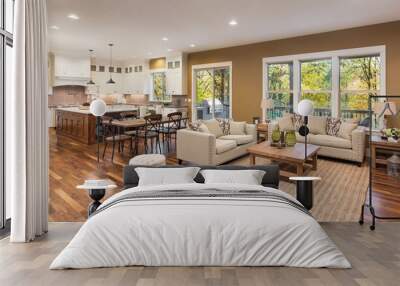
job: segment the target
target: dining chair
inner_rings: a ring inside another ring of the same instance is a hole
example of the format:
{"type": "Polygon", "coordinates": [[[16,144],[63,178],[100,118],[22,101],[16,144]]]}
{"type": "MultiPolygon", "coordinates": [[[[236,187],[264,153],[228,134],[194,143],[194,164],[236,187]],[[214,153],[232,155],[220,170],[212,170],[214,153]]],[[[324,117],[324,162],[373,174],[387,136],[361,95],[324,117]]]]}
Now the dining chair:
{"type": "Polygon", "coordinates": [[[165,140],[166,138],[167,144],[167,148],[169,152],[170,146],[172,142],[172,135],[174,135],[175,139],[175,146],[176,144],[176,138],[177,130],[181,129],[182,116],[182,112],[175,112],[167,114],[168,122],[164,124],[160,130],[161,135],[162,133],[162,140],[164,145],[165,140]]]}
{"type": "MultiPolygon", "coordinates": [[[[137,142],[138,138],[137,134],[138,132],[138,128],[125,128],[124,130],[124,134],[129,136],[131,137],[130,144],[131,155],[133,155],[133,153],[137,154],[138,150],[138,146],[137,142]],[[135,149],[134,153],[133,150],[133,149],[135,149]],[[135,144],[132,143],[135,142],[135,144]],[[135,147],[132,146],[134,145],[135,147]]],[[[121,120],[133,120],[137,119],[138,113],[134,111],[130,112],[121,112],[121,120]]]]}
{"type": "Polygon", "coordinates": [[[148,139],[150,139],[151,146],[151,150],[154,151],[153,140],[155,140],[156,150],[158,145],[161,154],[160,134],[160,130],[162,118],[162,114],[156,114],[152,115],[148,115],[144,117],[145,122],[144,126],[140,129],[139,130],[137,134],[138,138],[143,138],[144,142],[145,152],[146,154],[148,151],[148,139]]]}
{"type": "MultiPolygon", "coordinates": [[[[112,123],[115,119],[108,117],[103,117],[102,120],[103,138],[104,146],[103,155],[103,159],[104,159],[106,151],[107,148],[109,144],[112,144],[112,154],[111,161],[113,162],[115,151],[116,144],[118,144],[118,152],[123,154],[125,142],[127,141],[131,141],[132,137],[128,135],[124,134],[119,134],[118,129],[112,123]]],[[[131,153],[132,151],[132,144],[131,146],[131,153]]]]}

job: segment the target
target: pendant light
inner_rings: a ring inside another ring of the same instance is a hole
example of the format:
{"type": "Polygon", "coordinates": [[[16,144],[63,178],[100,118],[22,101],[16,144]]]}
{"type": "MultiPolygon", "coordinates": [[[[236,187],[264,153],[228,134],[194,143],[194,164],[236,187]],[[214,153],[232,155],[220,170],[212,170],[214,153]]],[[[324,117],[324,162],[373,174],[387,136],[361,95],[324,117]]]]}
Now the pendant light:
{"type": "Polygon", "coordinates": [[[112,74],[111,70],[112,64],[112,50],[113,44],[111,43],[109,44],[110,50],[110,67],[109,65],[110,78],[107,82],[107,84],[115,84],[115,82],[112,78],[112,74]]]}
{"type": "MultiPolygon", "coordinates": [[[[92,72],[90,72],[90,79],[87,83],[87,85],[94,85],[95,83],[92,79],[92,72]]],[[[91,49],[89,50],[90,56],[90,69],[91,69],[93,54],[93,50],[91,49]]]]}

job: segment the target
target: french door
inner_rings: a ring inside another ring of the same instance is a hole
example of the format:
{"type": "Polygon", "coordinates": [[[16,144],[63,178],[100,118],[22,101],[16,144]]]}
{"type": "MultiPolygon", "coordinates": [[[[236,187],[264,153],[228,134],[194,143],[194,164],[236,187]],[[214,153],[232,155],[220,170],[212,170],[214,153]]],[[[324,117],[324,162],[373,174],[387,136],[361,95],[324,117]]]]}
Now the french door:
{"type": "Polygon", "coordinates": [[[193,106],[192,119],[195,120],[200,119],[205,120],[213,118],[230,118],[232,109],[231,100],[232,96],[231,79],[231,63],[223,63],[219,64],[193,66],[192,89],[192,100],[193,106]]]}

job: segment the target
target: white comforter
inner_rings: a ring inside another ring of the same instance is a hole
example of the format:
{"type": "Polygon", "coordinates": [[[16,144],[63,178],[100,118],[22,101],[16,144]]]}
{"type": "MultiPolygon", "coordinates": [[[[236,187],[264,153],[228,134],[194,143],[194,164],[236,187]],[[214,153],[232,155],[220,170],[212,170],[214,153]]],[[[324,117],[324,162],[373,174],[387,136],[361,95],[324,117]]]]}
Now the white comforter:
{"type": "MultiPolygon", "coordinates": [[[[155,199],[140,201],[128,201],[114,205],[91,217],[81,228],[73,239],[51,264],[50,269],[106,267],[135,265],[156,266],[206,266],[280,266],[349,268],[350,264],[320,226],[312,217],[289,205],[254,199],[210,198],[205,199],[191,198],[182,200],[176,199],[155,199]]],[[[264,190],[275,192],[293,198],[278,190],[256,186],[221,184],[206,185],[202,184],[186,184],[184,185],[173,185],[131,188],[114,195],[113,199],[128,193],[152,190],[200,190],[206,188],[214,188],[232,190],[264,190]]]]}

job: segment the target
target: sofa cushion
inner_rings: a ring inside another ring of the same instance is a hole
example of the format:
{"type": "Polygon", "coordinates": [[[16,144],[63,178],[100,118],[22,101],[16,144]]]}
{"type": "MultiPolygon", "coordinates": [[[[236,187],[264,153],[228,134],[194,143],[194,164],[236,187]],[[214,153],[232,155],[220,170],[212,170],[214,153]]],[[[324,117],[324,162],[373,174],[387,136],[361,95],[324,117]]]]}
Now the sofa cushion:
{"type": "Polygon", "coordinates": [[[325,146],[337,148],[350,149],[352,148],[352,145],[351,140],[346,139],[334,136],[326,135],[317,135],[313,136],[312,141],[313,142],[310,143],[321,146],[325,146]]]}
{"type": "MultiPolygon", "coordinates": [[[[352,142],[349,140],[341,138],[336,136],[324,135],[319,135],[309,134],[307,137],[307,142],[310,144],[314,144],[314,145],[331,147],[336,148],[347,149],[351,149],[352,147],[352,142]]],[[[296,138],[298,142],[304,143],[305,141],[305,137],[301,136],[300,134],[296,132],[296,138]]]]}
{"type": "Polygon", "coordinates": [[[293,125],[292,117],[290,115],[286,115],[281,118],[278,119],[278,125],[280,130],[282,131],[286,131],[295,130],[294,123],[293,125]]]}
{"type": "Polygon", "coordinates": [[[223,140],[232,140],[236,141],[236,144],[239,145],[247,144],[253,141],[254,139],[252,135],[226,135],[218,138],[218,139],[223,140]]]}
{"type": "Polygon", "coordinates": [[[325,117],[313,116],[309,116],[308,119],[308,127],[310,131],[310,133],[315,134],[320,134],[325,135],[326,133],[326,128],[327,118],[325,117]]]}
{"type": "Polygon", "coordinates": [[[209,133],[214,134],[217,138],[224,135],[221,127],[219,122],[215,119],[212,119],[204,121],[203,122],[207,127],[209,131],[209,133]]]}
{"type": "Polygon", "coordinates": [[[230,135],[243,135],[247,134],[245,132],[246,123],[245,121],[241,122],[230,121],[230,135]]]}
{"type": "Polygon", "coordinates": [[[216,140],[216,154],[220,154],[233,149],[236,148],[237,145],[235,140],[217,139],[216,140]]]}
{"type": "Polygon", "coordinates": [[[357,124],[356,123],[342,122],[339,129],[338,134],[339,137],[346,139],[351,140],[351,134],[353,130],[357,128],[357,124]]]}

